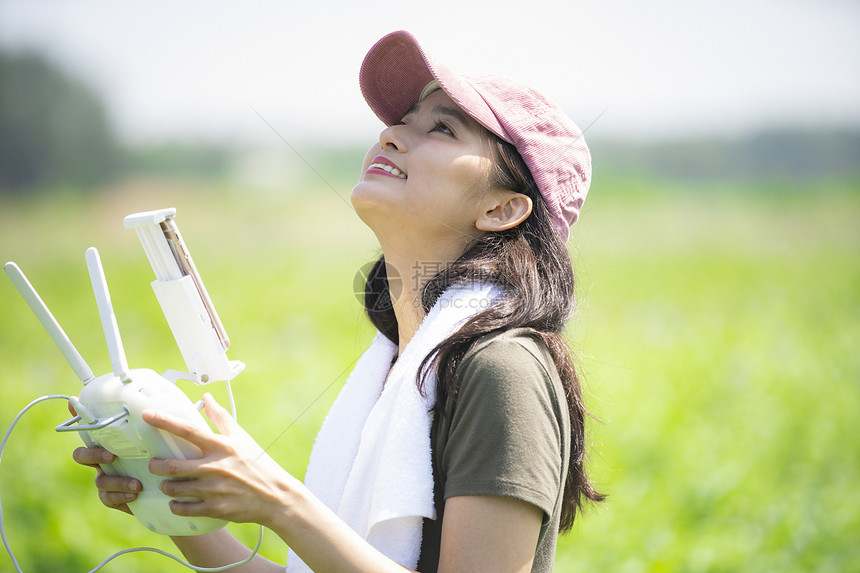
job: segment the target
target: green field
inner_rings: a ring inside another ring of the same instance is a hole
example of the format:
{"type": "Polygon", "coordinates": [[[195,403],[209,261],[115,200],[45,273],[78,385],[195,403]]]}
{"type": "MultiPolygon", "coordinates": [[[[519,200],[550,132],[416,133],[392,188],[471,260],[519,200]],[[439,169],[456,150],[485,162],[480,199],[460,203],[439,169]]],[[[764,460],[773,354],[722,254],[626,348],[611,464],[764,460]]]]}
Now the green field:
{"type": "MultiPolygon", "coordinates": [[[[560,541],[556,570],[566,572],[860,572],[860,311],[860,185],[829,182],[796,183],[791,189],[681,185],[598,179],[570,242],[579,281],[579,309],[568,330],[585,378],[588,405],[600,420],[591,426],[593,476],[610,499],[582,515],[572,532],[560,541]]],[[[240,423],[290,471],[302,476],[314,436],[349,368],[372,336],[351,286],[357,269],[378,254],[375,242],[344,200],[348,189],[319,186],[277,194],[183,181],[129,181],[85,199],[70,194],[0,201],[0,259],[18,261],[97,374],[110,368],[84,261],[86,247],[100,248],[130,366],[160,370],[185,367],[148,284],[153,275],[133,232],[121,228],[127,213],[170,206],[178,207],[177,219],[233,343],[230,355],[248,365],[234,383],[240,423]]],[[[1,460],[0,489],[8,538],[24,571],[84,572],[115,551],[139,545],[173,547],[128,516],[101,508],[92,485],[92,473],[69,459],[78,437],[56,434],[52,428],[68,416],[64,402],[37,405],[18,425],[1,460]]],[[[29,400],[48,393],[77,393],[80,384],[5,277],[0,277],[0,363],[3,367],[0,425],[4,428],[29,400]]],[[[122,556],[104,570],[133,572],[186,570],[158,555],[122,556]]],[[[287,549],[269,532],[261,552],[269,558],[284,561],[287,549]]],[[[254,525],[229,526],[250,545],[257,537],[254,525]]],[[[204,390],[189,383],[179,384],[195,400],[204,390]]],[[[9,558],[1,556],[0,571],[13,571],[9,558]]],[[[223,385],[215,384],[213,393],[225,404],[223,385]]]]}

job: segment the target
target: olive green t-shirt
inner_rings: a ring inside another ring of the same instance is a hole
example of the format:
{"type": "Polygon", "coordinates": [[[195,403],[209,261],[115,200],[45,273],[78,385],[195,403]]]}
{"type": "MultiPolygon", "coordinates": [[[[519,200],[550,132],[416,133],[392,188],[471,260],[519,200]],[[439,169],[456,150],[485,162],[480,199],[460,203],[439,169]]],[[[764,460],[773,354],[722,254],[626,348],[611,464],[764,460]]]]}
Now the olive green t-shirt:
{"type": "Polygon", "coordinates": [[[551,355],[541,340],[522,328],[484,336],[464,356],[457,372],[459,392],[446,400],[445,414],[434,419],[431,436],[437,520],[424,520],[422,547],[418,570],[425,573],[437,571],[445,499],[465,495],[488,495],[509,497],[533,504],[545,512],[534,560],[532,572],[551,572],[553,567],[561,506],[570,450],[570,420],[565,395],[551,355]]]}

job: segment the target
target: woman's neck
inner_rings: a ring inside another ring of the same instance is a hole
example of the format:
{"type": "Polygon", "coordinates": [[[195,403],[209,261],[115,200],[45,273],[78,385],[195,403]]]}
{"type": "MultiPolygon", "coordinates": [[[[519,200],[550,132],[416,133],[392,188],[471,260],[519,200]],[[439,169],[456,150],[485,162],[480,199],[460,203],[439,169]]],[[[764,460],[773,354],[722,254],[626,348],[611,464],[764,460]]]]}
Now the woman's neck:
{"type": "Polygon", "coordinates": [[[403,235],[399,233],[397,241],[389,241],[377,233],[388,269],[389,285],[394,311],[398,324],[399,354],[401,354],[420,326],[426,314],[422,302],[422,293],[427,281],[447,268],[460,257],[474,238],[470,235],[454,235],[409,241],[403,239],[403,235]]]}
{"type": "Polygon", "coordinates": [[[436,273],[428,273],[427,269],[431,267],[415,257],[399,257],[385,252],[386,270],[388,276],[389,290],[398,327],[399,352],[401,356],[405,348],[420,326],[425,314],[422,302],[422,292],[427,280],[436,273]]]}
{"type": "Polygon", "coordinates": [[[413,293],[411,291],[402,295],[398,300],[394,302],[394,311],[397,318],[398,326],[398,338],[399,344],[398,355],[402,355],[407,345],[419,328],[425,316],[425,313],[421,304],[421,297],[420,293],[413,293]]]}
{"type": "Polygon", "coordinates": [[[401,354],[420,326],[426,314],[422,302],[423,289],[428,280],[449,266],[460,254],[448,260],[446,254],[430,257],[425,255],[420,257],[400,255],[384,250],[385,260],[388,267],[389,285],[394,311],[398,325],[399,354],[401,354]]]}

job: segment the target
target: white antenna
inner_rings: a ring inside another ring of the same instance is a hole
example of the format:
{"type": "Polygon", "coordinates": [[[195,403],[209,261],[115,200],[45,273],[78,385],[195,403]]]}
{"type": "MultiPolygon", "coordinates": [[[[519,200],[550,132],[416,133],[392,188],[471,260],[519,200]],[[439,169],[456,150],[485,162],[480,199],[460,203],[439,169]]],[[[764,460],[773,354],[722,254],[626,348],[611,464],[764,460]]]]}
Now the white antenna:
{"type": "Polygon", "coordinates": [[[122,343],[106,280],[98,251],[93,246],[86,250],[86,261],[103,329],[114,374],[125,382],[130,381],[127,362],[122,343]]]}
{"type": "Polygon", "coordinates": [[[36,291],[19,267],[13,262],[7,262],[4,266],[5,271],[20,294],[54,342],[81,381],[86,384],[95,378],[94,374],[36,291]]]}

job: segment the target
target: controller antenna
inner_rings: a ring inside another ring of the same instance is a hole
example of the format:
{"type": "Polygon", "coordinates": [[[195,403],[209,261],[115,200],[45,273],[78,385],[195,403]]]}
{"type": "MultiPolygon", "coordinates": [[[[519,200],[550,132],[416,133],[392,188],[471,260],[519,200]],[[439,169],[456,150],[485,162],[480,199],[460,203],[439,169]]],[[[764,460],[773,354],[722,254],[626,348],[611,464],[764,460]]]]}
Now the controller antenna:
{"type": "Polygon", "coordinates": [[[15,262],[7,262],[4,266],[5,271],[16,288],[63,355],[78,377],[85,385],[96,378],[92,371],[37,292],[15,262]]]}
{"type": "Polygon", "coordinates": [[[124,382],[131,382],[127,362],[116,318],[111,301],[107,283],[98,251],[95,247],[90,247],[86,252],[86,261],[103,329],[114,374],[124,382]]]}

